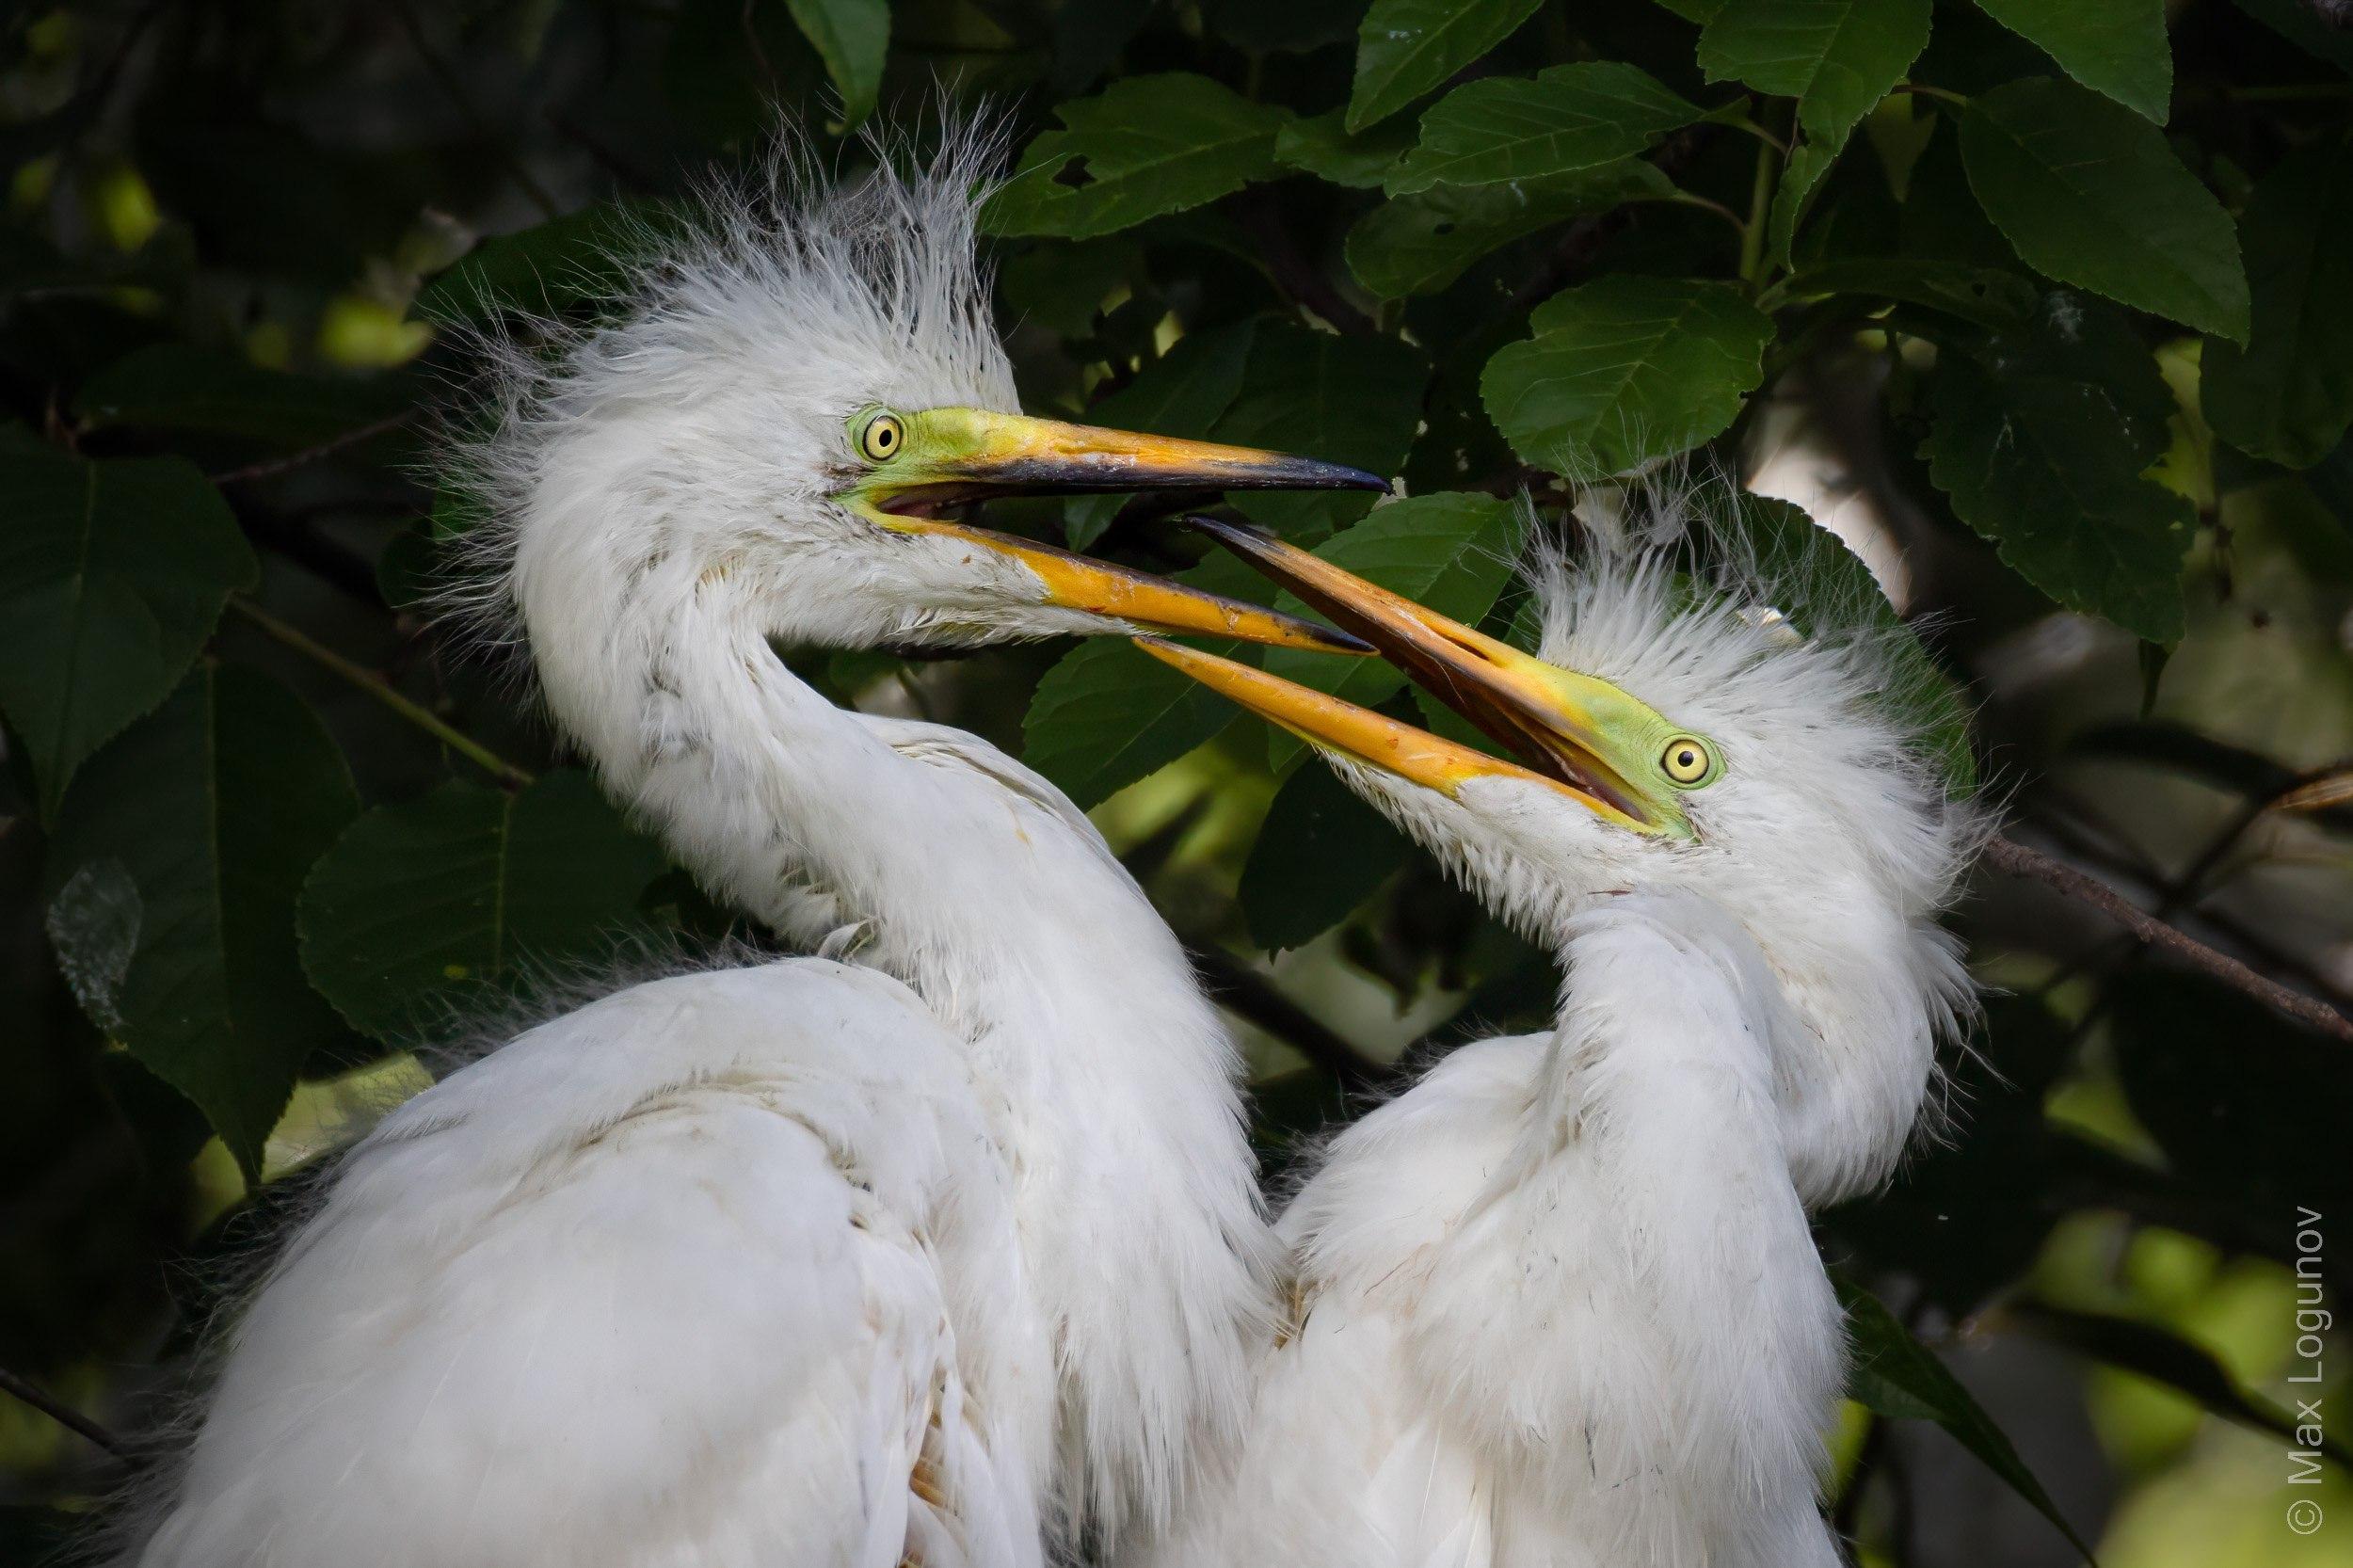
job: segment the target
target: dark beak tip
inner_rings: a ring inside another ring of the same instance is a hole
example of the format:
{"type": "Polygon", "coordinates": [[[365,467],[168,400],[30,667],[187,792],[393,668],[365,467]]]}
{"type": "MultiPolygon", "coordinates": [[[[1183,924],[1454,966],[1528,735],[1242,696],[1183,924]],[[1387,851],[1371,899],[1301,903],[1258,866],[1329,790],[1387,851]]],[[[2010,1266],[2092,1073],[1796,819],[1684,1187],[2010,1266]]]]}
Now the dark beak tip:
{"type": "Polygon", "coordinates": [[[1304,487],[1325,489],[1385,492],[1390,488],[1389,482],[1369,472],[1347,465],[1305,458],[1296,460],[1293,482],[1304,487]]]}

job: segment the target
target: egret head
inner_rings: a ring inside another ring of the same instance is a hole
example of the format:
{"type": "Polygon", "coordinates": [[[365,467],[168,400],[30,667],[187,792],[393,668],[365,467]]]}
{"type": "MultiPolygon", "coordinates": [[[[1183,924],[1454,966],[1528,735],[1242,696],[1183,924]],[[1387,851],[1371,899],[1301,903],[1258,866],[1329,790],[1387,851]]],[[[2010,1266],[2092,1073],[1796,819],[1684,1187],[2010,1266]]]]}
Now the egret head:
{"type": "Polygon", "coordinates": [[[479,532],[476,613],[528,644],[552,689],[561,664],[709,601],[782,640],[821,646],[963,645],[1067,632],[1166,630],[1330,646],[1347,641],[1293,620],[968,524],[952,513],[994,496],[1082,490],[1385,488],[1361,471],[1262,452],[1107,431],[1020,415],[1008,360],[992,326],[974,218],[991,148],[967,131],[916,174],[879,171],[837,186],[789,162],[760,190],[708,193],[681,232],[644,231],[632,238],[623,306],[599,326],[541,325],[491,344],[503,393],[486,437],[459,444],[458,469],[492,520],[479,532]]]}
{"type": "Polygon", "coordinates": [[[1597,548],[1577,561],[1544,554],[1532,575],[1544,627],[1536,654],[1522,652],[1256,532],[1227,524],[1212,530],[1515,755],[1504,759],[1191,649],[1157,644],[1153,651],[1311,742],[1369,801],[1450,864],[1496,912],[1538,939],[1562,944],[1621,894],[1667,892],[1702,898],[1738,923],[1770,965],[1788,1015],[1776,1052],[1796,1082],[1824,1062],[1896,1052],[1886,1104],[1900,1145],[1936,1039],[1968,1005],[1969,988],[1952,940],[1936,923],[1983,831],[1980,809],[1949,797],[1917,717],[1887,698],[1901,683],[1894,642],[1860,616],[1810,617],[1810,637],[1769,610],[1778,586],[1741,540],[1714,538],[1716,565],[1696,565],[1668,538],[1597,548]]]}

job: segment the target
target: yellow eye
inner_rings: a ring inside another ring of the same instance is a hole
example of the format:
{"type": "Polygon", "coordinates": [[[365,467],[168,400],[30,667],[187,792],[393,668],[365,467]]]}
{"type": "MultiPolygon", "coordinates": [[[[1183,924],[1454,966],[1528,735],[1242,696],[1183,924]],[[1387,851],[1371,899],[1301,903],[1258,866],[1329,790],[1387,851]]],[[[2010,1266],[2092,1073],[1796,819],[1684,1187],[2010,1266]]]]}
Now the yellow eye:
{"type": "Polygon", "coordinates": [[[860,451],[868,459],[877,462],[887,461],[897,455],[904,441],[904,423],[896,416],[885,413],[876,415],[867,423],[859,437],[860,451]]]}
{"type": "Polygon", "coordinates": [[[1668,742],[1660,755],[1660,767],[1671,781],[1683,786],[1695,786],[1706,780],[1714,771],[1715,763],[1712,754],[1705,743],[1691,736],[1677,736],[1668,742]]]}

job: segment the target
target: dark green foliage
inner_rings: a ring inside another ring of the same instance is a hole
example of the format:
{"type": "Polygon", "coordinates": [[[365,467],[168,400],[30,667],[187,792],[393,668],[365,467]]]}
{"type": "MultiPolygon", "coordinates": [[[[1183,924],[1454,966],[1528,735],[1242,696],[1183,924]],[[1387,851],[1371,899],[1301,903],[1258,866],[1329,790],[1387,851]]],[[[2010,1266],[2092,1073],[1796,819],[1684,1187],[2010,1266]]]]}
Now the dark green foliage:
{"type": "MultiPolygon", "coordinates": [[[[289,1203],[278,1166],[316,1153],[344,1072],[405,1084],[395,1055],[620,952],[746,932],[632,829],[424,609],[480,517],[420,464],[480,379],[479,329],[527,316],[592,328],[634,262],[673,239],[705,173],[757,181],[778,111],[812,164],[855,178],[877,154],[848,129],[881,124],[920,152],[943,102],[1000,104],[1013,177],[984,210],[1003,325],[1032,412],[1305,453],[1402,478],[1405,497],[1239,495],[1231,507],[1300,545],[1527,647],[1537,620],[1508,569],[1527,525],[1576,548],[1577,483],[1763,466],[1813,499],[1735,503],[1805,633],[1827,607],[1894,643],[1895,690],[1961,792],[1983,776],[2028,837],[2274,977],[2345,1005],[2348,808],[2265,809],[2353,754],[2353,47],[2300,0],[416,0],[295,6],[74,5],[0,22],[10,200],[0,232],[0,1212],[33,1217],[0,1274],[0,1365],[106,1399],[161,1336],[160,1290],[243,1173],[257,1214],[289,1203]]],[[[2106,916],[1989,875],[1947,916],[2002,996],[1949,1067],[1954,1129],[1821,1224],[1846,1266],[1863,1403],[1950,1432],[2033,1509],[2057,1516],[2020,1450],[1943,1366],[1957,1336],[2031,1335],[2275,1440],[2283,1418],[2261,1343],[2132,1278],[2143,1252],[2191,1249],[2213,1279],[2280,1281],[2298,1205],[2345,1214],[2346,1048],[2118,940],[2106,916]]],[[[1544,1024],[1560,978],[1311,758],[1121,639],[921,665],[885,652],[784,651],[830,697],[904,705],[1004,744],[1089,808],[1185,940],[1326,1020],[1301,1057],[1252,1043],[1270,1153],[1360,1113],[1382,1062],[1327,1070],[1354,1031],[1372,1057],[1544,1024]]],[[[991,521],[1264,603],[1271,586],[1144,504],[1113,496],[994,507],[991,521]]],[[[1376,662],[1222,647],[1273,671],[1484,744],[1376,662]]],[[[1872,1444],[1841,1478],[1868,1561],[1929,1562],[1900,1523],[1916,1483],[1872,1444]]],[[[8,1443],[24,1499],[77,1501],[101,1481],[68,1450],[8,1443]]],[[[2116,1484],[2161,1496],[2181,1448],[2131,1439],[2116,1484]]],[[[11,1507],[0,1553],[56,1532],[48,1509],[11,1507]]]]}
{"type": "Polygon", "coordinates": [[[345,763],[325,730],[293,696],[262,675],[209,663],[197,667],[168,702],[95,757],[66,803],[52,843],[48,928],[61,966],[93,1021],[114,1032],[142,1063],[200,1108],[250,1174],[304,1060],[331,1037],[331,1019],[303,983],[295,953],[294,904],[305,873],[359,808],[345,763]]]}
{"type": "Polygon", "coordinates": [[[456,780],[420,799],[370,811],[319,857],[302,890],[300,922],[304,968],[313,984],[356,1028],[397,1044],[429,1040],[453,1020],[482,1010],[484,998],[560,975],[565,963],[592,957],[634,932],[640,897],[665,865],[659,848],[627,829],[586,775],[567,769],[511,794],[456,780]]]}

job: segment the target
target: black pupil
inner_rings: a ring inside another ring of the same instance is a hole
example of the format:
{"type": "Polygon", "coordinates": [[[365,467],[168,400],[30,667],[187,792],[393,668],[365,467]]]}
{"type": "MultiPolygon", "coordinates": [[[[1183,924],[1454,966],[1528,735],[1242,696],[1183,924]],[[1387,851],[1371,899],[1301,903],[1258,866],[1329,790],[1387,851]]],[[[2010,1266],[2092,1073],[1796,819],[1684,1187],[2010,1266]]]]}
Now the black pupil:
{"type": "Polygon", "coordinates": [[[1677,757],[1678,766],[1687,769],[1690,768],[1695,762],[1695,756],[1693,752],[1687,748],[1678,752],[1677,757]]]}
{"type": "Polygon", "coordinates": [[[895,435],[889,426],[884,425],[877,428],[873,437],[874,445],[879,449],[887,451],[895,442],[895,435]]]}

